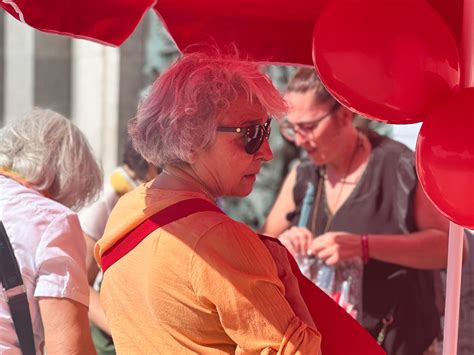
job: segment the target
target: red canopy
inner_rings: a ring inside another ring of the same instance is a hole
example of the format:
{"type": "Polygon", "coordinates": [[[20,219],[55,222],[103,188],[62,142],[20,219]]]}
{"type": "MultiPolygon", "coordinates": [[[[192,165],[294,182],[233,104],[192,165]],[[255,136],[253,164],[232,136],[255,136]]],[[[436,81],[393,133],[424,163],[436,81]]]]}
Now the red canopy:
{"type": "MultiPolygon", "coordinates": [[[[0,4],[3,8],[16,18],[39,30],[92,40],[105,44],[117,46],[123,43],[134,30],[147,10],[152,7],[164,21],[171,35],[181,50],[192,44],[201,43],[211,43],[224,48],[234,42],[239,50],[253,60],[280,63],[288,63],[312,65],[312,34],[315,21],[329,0],[235,0],[231,1],[213,0],[202,1],[186,0],[87,0],[78,1],[62,0],[3,0],[0,4]]],[[[462,0],[428,0],[446,21],[459,44],[461,29],[462,0]]]]}

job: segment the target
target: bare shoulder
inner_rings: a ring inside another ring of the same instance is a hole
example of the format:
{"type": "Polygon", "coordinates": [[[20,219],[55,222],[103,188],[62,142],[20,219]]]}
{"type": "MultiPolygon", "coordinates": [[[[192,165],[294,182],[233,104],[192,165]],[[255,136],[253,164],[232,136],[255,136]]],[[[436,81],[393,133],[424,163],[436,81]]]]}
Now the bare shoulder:
{"type": "Polygon", "coordinates": [[[424,230],[434,228],[448,233],[449,223],[448,219],[441,214],[432,203],[428,198],[422,188],[420,183],[418,183],[416,188],[415,195],[415,219],[418,230],[424,230]]]}

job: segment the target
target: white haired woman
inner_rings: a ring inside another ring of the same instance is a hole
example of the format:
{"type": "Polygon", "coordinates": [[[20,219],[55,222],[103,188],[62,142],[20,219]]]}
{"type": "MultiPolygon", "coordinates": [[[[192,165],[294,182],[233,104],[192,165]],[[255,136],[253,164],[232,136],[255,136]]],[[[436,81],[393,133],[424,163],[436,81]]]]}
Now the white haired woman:
{"type": "MultiPolygon", "coordinates": [[[[85,245],[78,219],[72,208],[77,209],[89,201],[101,190],[102,173],[83,134],[68,119],[50,110],[34,109],[0,131],[0,219],[3,223],[19,265],[28,300],[33,330],[36,353],[60,354],[73,353],[89,354],[95,352],[91,340],[87,314],[89,294],[85,266],[85,245]]],[[[0,298],[0,353],[19,353],[20,346],[8,304],[0,298]]]]}
{"type": "Polygon", "coordinates": [[[163,168],[163,172],[153,181],[122,197],[112,212],[103,237],[97,244],[96,255],[104,270],[101,298],[117,350],[124,353],[196,353],[207,354],[240,353],[319,354],[321,338],[305,305],[295,305],[280,278],[278,267],[264,243],[252,229],[224,215],[214,203],[219,196],[245,196],[250,193],[261,166],[273,157],[268,142],[271,118],[285,113],[286,105],[267,77],[261,74],[255,64],[196,53],[184,56],[155,82],[149,95],[139,108],[137,116],[129,125],[129,132],[137,148],[148,161],[163,168]]]}

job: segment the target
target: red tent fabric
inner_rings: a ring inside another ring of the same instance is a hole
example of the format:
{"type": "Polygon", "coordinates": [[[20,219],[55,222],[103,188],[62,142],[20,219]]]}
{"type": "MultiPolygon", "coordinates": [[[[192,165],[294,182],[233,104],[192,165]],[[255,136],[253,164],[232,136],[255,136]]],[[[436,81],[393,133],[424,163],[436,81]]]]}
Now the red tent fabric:
{"type": "MultiPolygon", "coordinates": [[[[209,43],[225,48],[234,42],[240,52],[252,60],[279,63],[288,63],[312,65],[312,39],[314,23],[324,7],[330,0],[241,0],[226,1],[218,0],[196,1],[190,0],[94,0],[72,1],[68,0],[2,0],[0,6],[16,18],[39,30],[54,33],[92,40],[105,44],[117,46],[123,43],[134,30],[147,10],[152,7],[164,21],[170,33],[181,50],[192,44],[201,43],[209,43]]],[[[449,26],[459,45],[461,28],[462,0],[429,0],[428,2],[440,13],[449,26]]]]}
{"type": "Polygon", "coordinates": [[[65,35],[77,38],[87,39],[104,44],[117,46],[123,43],[132,33],[147,10],[156,4],[156,0],[83,0],[79,1],[63,0],[2,0],[0,6],[17,19],[41,31],[65,35]]]}
{"type": "Polygon", "coordinates": [[[285,63],[292,63],[312,65],[312,41],[313,29],[315,21],[329,0],[248,0],[232,1],[210,0],[204,4],[193,0],[160,0],[154,8],[162,18],[169,32],[181,50],[192,44],[201,43],[214,43],[223,49],[231,43],[235,43],[240,52],[251,59],[264,62],[285,63]]]}

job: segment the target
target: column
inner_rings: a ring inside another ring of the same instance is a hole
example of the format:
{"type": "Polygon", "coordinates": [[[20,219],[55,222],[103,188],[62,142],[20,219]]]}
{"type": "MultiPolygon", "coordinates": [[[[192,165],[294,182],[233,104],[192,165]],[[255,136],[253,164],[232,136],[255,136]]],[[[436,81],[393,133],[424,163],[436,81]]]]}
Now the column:
{"type": "Polygon", "coordinates": [[[117,164],[118,122],[118,102],[119,70],[120,62],[118,49],[101,45],[83,40],[74,40],[72,50],[73,63],[72,68],[72,116],[73,120],[88,138],[95,153],[102,163],[105,174],[109,174],[117,164]]]}
{"type": "Polygon", "coordinates": [[[34,30],[25,24],[20,22],[9,15],[4,15],[4,90],[3,94],[4,104],[4,123],[10,122],[23,113],[31,109],[34,103],[34,30]]]}

